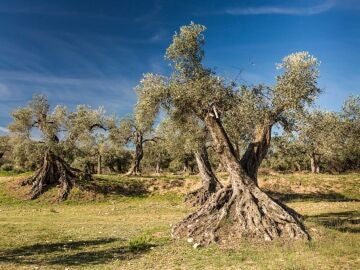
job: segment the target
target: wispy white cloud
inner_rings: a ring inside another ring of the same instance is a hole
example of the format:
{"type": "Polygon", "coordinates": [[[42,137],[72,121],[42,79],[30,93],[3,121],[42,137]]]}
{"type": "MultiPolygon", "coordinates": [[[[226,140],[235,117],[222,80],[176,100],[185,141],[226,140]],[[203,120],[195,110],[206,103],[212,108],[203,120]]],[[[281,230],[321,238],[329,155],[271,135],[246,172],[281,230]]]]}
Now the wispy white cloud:
{"type": "MultiPolygon", "coordinates": [[[[116,78],[107,78],[101,77],[97,78],[81,77],[69,77],[50,75],[38,73],[20,72],[0,71],[0,78],[6,78],[7,84],[12,85],[13,91],[5,97],[10,100],[14,100],[22,95],[36,92],[40,92],[48,95],[51,99],[67,103],[69,102],[84,103],[89,103],[93,105],[105,105],[110,106],[112,110],[120,105],[129,107],[134,101],[135,93],[132,89],[135,85],[133,81],[127,79],[122,77],[116,78]]],[[[0,82],[0,93],[1,91],[1,85],[5,85],[0,82]]]]}
{"type": "Polygon", "coordinates": [[[9,131],[6,127],[0,126],[0,133],[9,133],[9,131]]]}
{"type": "Polygon", "coordinates": [[[223,13],[236,16],[239,15],[257,15],[272,14],[285,15],[304,16],[308,16],[323,13],[333,8],[336,4],[336,0],[328,0],[321,3],[313,6],[301,7],[296,7],[274,6],[269,6],[247,7],[237,7],[229,8],[225,9],[223,13]]]}

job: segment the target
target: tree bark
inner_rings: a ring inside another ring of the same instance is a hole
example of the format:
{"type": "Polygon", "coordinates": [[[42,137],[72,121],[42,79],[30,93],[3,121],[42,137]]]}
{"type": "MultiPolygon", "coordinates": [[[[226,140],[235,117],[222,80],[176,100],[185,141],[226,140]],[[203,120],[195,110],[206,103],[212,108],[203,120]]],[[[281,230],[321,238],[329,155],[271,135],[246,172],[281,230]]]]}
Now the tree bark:
{"type": "Polygon", "coordinates": [[[261,126],[256,127],[253,138],[251,142],[248,146],[243,156],[240,161],[241,164],[249,177],[257,184],[257,173],[260,166],[267,153],[270,146],[272,124],[266,124],[261,126]]]}
{"type": "Polygon", "coordinates": [[[98,160],[97,165],[97,174],[102,174],[102,158],[101,154],[98,155],[98,159],[97,162],[98,160]]]}
{"type": "Polygon", "coordinates": [[[202,187],[186,195],[185,200],[188,203],[193,206],[201,205],[205,203],[212,195],[222,188],[222,184],[220,183],[212,169],[211,164],[209,160],[207,150],[204,144],[200,149],[195,152],[195,157],[199,171],[202,183],[202,187]]]}
{"type": "Polygon", "coordinates": [[[319,161],[319,157],[317,157],[315,153],[312,153],[310,157],[311,172],[314,173],[320,173],[319,161]]]}
{"type": "Polygon", "coordinates": [[[240,159],[240,147],[238,142],[237,142],[233,145],[235,146],[235,150],[236,158],[239,159],[240,159]]]}
{"type": "Polygon", "coordinates": [[[274,200],[261,190],[247,173],[236,158],[233,147],[224,129],[220,120],[209,114],[205,119],[205,124],[209,131],[213,139],[216,150],[220,157],[230,178],[230,185],[220,190],[198,210],[173,227],[172,232],[172,236],[176,238],[186,237],[191,242],[202,245],[207,245],[214,242],[220,242],[236,241],[240,238],[245,237],[254,237],[266,240],[270,240],[282,237],[282,238],[309,239],[309,236],[300,220],[300,216],[294,211],[281,203],[274,200]]]}
{"type": "Polygon", "coordinates": [[[136,133],[136,139],[135,137],[136,145],[135,150],[133,163],[127,175],[137,175],[141,174],[141,169],[140,165],[144,154],[143,151],[143,137],[141,133],[137,132],[136,133]]]}
{"type": "Polygon", "coordinates": [[[160,161],[157,161],[155,169],[155,174],[160,174],[161,170],[160,163],[160,161]]]}
{"type": "Polygon", "coordinates": [[[51,150],[47,150],[44,157],[43,164],[39,170],[31,177],[22,182],[21,185],[27,185],[32,184],[32,188],[29,195],[31,199],[35,199],[51,187],[55,185],[59,185],[60,191],[58,197],[59,200],[65,200],[68,196],[71,189],[75,184],[77,179],[91,179],[91,175],[86,174],[80,172],[80,171],[69,166],[65,160],[54,154],[51,150]]]}
{"type": "Polygon", "coordinates": [[[216,170],[216,172],[225,172],[225,170],[224,165],[220,162],[222,161],[220,161],[216,170]]]}
{"type": "Polygon", "coordinates": [[[301,165],[297,162],[294,163],[295,167],[295,170],[299,172],[301,172],[301,165]]]}

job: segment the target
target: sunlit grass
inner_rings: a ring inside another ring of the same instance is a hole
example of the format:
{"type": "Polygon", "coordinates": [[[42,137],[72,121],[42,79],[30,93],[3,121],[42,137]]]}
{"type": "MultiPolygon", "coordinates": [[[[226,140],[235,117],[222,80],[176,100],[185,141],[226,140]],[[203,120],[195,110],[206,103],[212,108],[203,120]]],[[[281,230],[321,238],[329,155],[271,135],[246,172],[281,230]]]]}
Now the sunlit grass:
{"type": "MultiPolygon", "coordinates": [[[[359,264],[358,253],[360,249],[360,213],[359,209],[360,203],[356,200],[359,174],[333,175],[288,175],[262,176],[267,178],[264,183],[281,183],[273,192],[284,193],[289,186],[301,183],[297,197],[286,198],[287,204],[301,213],[313,239],[310,243],[292,241],[288,242],[277,241],[268,243],[262,243],[243,241],[236,246],[228,247],[214,245],[206,248],[194,249],[185,241],[175,241],[170,236],[170,225],[180,220],[193,210],[184,205],[182,193],[177,192],[185,186],[171,186],[169,182],[180,181],[186,186],[188,180],[181,176],[177,179],[172,179],[171,175],[160,178],[155,176],[128,178],[121,176],[100,176],[97,184],[114,186],[114,193],[103,194],[92,197],[79,188],[75,189],[66,203],[54,203],[50,198],[56,195],[57,189],[50,190],[46,197],[30,202],[15,197],[14,193],[9,193],[7,182],[15,180],[8,177],[0,178],[0,269],[179,269],[357,269],[359,264]],[[138,185],[144,184],[145,194],[129,193],[122,193],[133,180],[138,185]],[[334,191],[343,200],[337,201],[321,194],[334,191]],[[166,187],[152,190],[151,180],[166,187]],[[311,191],[315,191],[312,196],[303,196],[311,191]]],[[[197,181],[195,176],[190,182],[197,181]]]]}

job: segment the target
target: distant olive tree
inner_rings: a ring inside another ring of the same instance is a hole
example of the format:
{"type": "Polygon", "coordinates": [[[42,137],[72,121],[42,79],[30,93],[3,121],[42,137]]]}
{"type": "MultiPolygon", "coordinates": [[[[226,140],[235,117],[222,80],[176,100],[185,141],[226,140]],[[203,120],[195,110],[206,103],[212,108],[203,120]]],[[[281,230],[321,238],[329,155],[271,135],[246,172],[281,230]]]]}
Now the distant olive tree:
{"type": "Polygon", "coordinates": [[[360,159],[360,149],[358,141],[360,133],[360,97],[349,97],[344,103],[343,107],[341,112],[332,112],[317,110],[306,114],[298,126],[299,141],[305,149],[310,163],[311,172],[316,173],[323,171],[335,171],[340,172],[349,169],[357,169],[360,159]]]}
{"type": "Polygon", "coordinates": [[[126,175],[137,175],[141,174],[141,162],[144,156],[144,144],[148,142],[156,143],[156,138],[153,136],[151,126],[144,126],[138,123],[135,119],[130,118],[120,119],[118,126],[110,129],[110,136],[111,140],[119,146],[129,145],[135,147],[133,155],[132,165],[126,175]]]}
{"type": "MultiPolygon", "coordinates": [[[[47,190],[49,186],[60,185],[61,190],[58,198],[61,200],[66,199],[71,189],[75,184],[77,179],[86,178],[91,178],[91,176],[83,173],[81,171],[70,166],[66,159],[70,157],[76,147],[80,137],[87,133],[91,133],[96,128],[103,126],[104,117],[102,109],[92,110],[84,106],[79,106],[75,112],[69,113],[65,107],[57,106],[50,112],[50,106],[45,95],[35,95],[28,105],[17,109],[12,113],[13,121],[8,128],[18,139],[35,143],[41,145],[44,150],[42,156],[43,161],[41,166],[33,176],[23,181],[23,185],[32,184],[30,198],[34,199],[47,190]],[[41,132],[41,138],[37,140],[32,139],[31,133],[34,128],[41,132]]],[[[23,144],[25,147],[32,144],[23,144]]]]}

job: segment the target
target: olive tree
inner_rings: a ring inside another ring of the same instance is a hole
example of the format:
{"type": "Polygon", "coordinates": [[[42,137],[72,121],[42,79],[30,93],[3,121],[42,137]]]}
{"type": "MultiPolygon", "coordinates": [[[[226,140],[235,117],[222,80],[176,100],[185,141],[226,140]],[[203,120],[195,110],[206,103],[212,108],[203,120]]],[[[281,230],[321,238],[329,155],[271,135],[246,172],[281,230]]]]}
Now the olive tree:
{"type": "Polygon", "coordinates": [[[278,171],[299,171],[306,170],[308,166],[306,149],[300,142],[297,137],[297,133],[285,133],[285,134],[274,136],[272,140],[272,143],[269,149],[269,152],[263,163],[265,167],[268,167],[278,171]]]}
{"type": "Polygon", "coordinates": [[[156,138],[152,137],[152,131],[150,127],[145,127],[140,124],[138,124],[136,120],[132,118],[125,118],[121,119],[117,127],[110,128],[110,137],[113,143],[117,144],[119,146],[129,145],[135,147],[133,156],[132,163],[128,172],[127,171],[127,175],[137,175],[141,174],[141,162],[143,158],[144,154],[144,144],[148,142],[156,142],[156,138]]]}
{"type": "MultiPolygon", "coordinates": [[[[236,105],[236,97],[234,87],[227,84],[210,70],[204,67],[202,63],[204,53],[202,48],[205,40],[203,34],[204,26],[192,23],[189,25],[181,27],[180,32],[175,34],[172,42],[166,52],[166,58],[173,63],[173,72],[164,84],[168,86],[161,89],[155,88],[148,97],[153,98],[154,102],[164,106],[172,107],[175,115],[193,117],[201,121],[208,131],[212,139],[215,150],[229,175],[230,185],[221,189],[196,211],[177,224],[172,229],[172,236],[178,238],[187,237],[189,241],[199,244],[209,244],[213,242],[233,240],[246,236],[251,237],[257,237],[268,240],[280,237],[287,238],[310,239],[297,213],[281,203],[274,200],[259,188],[253,178],[238,160],[222,120],[222,114],[236,105]]],[[[275,102],[282,103],[286,106],[290,106],[288,98],[281,96],[282,92],[291,90],[296,97],[296,89],[297,78],[309,69],[316,71],[313,67],[317,62],[306,54],[296,54],[285,59],[282,66],[285,70],[283,77],[279,81],[279,95],[276,95],[275,102]],[[297,71],[300,73],[293,76],[291,71],[297,71]],[[293,79],[286,80],[289,76],[293,79]],[[286,90],[286,84],[290,90],[286,90]]]]}
{"type": "Polygon", "coordinates": [[[77,145],[78,139],[86,133],[90,133],[96,128],[102,126],[103,114],[102,110],[91,110],[82,106],[78,107],[78,110],[69,114],[66,108],[61,106],[56,106],[53,111],[50,111],[50,106],[45,95],[35,95],[26,107],[19,108],[12,112],[13,121],[9,127],[10,131],[20,138],[29,141],[35,141],[31,137],[31,133],[33,129],[38,129],[41,133],[41,140],[35,142],[41,144],[44,150],[43,155],[43,159],[41,167],[36,171],[34,175],[22,182],[22,185],[32,185],[30,198],[34,199],[47,190],[50,186],[59,185],[61,189],[58,198],[62,200],[66,199],[71,189],[75,184],[77,179],[88,178],[92,177],[70,166],[66,160],[77,145]]]}
{"type": "Polygon", "coordinates": [[[306,114],[303,118],[298,127],[299,139],[300,142],[303,146],[310,162],[311,173],[319,173],[321,169],[320,166],[322,162],[326,159],[330,160],[334,158],[334,153],[338,153],[340,151],[341,145],[339,141],[342,130],[342,124],[339,117],[336,113],[317,110],[306,114]]]}
{"type": "Polygon", "coordinates": [[[342,143],[339,153],[341,157],[342,165],[343,170],[350,169],[359,169],[360,163],[360,146],[359,142],[360,132],[360,95],[357,96],[352,96],[348,97],[344,103],[340,117],[342,124],[340,135],[341,136],[337,141],[342,143]]]}

